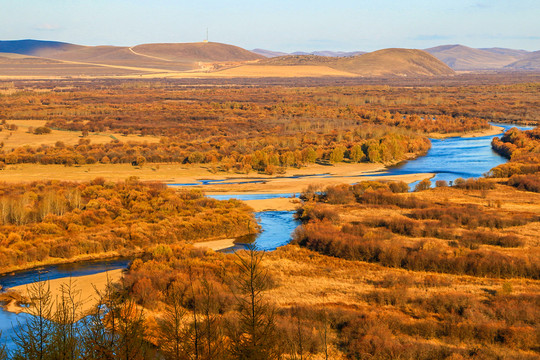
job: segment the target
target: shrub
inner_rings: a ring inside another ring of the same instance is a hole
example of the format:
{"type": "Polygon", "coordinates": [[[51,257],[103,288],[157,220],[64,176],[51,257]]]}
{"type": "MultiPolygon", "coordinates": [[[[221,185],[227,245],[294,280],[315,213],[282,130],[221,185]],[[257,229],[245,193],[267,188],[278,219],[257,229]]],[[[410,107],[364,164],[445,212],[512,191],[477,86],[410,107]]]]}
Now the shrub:
{"type": "Polygon", "coordinates": [[[425,179],[421,181],[415,186],[414,191],[422,191],[427,190],[431,188],[431,182],[429,179],[425,179]]]}

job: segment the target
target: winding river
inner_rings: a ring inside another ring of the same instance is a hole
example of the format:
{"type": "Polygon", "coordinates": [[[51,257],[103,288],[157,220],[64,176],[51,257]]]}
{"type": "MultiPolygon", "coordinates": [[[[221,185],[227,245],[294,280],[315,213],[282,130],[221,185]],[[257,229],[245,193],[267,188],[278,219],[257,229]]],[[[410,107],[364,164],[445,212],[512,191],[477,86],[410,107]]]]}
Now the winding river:
{"type": "MultiPolygon", "coordinates": [[[[419,173],[435,173],[432,181],[441,180],[452,181],[458,178],[480,177],[492,168],[507,161],[491,149],[491,140],[497,135],[471,138],[462,138],[432,139],[432,147],[425,156],[391,168],[376,175],[384,176],[419,173]]],[[[115,269],[124,268],[129,264],[130,259],[115,259],[113,260],[91,261],[70,264],[49,266],[15,273],[0,277],[0,285],[5,288],[27,284],[34,281],[39,277],[43,279],[53,279],[74,276],[88,275],[115,269]]],[[[291,238],[291,234],[298,224],[293,218],[293,211],[267,211],[255,213],[257,218],[262,227],[262,233],[252,240],[258,249],[268,251],[274,250],[278,247],[287,244],[291,238]]],[[[2,340],[9,348],[13,348],[14,344],[12,340],[13,330],[30,315],[24,314],[15,314],[4,311],[0,307],[0,332],[2,332],[2,340]]],[[[240,195],[222,195],[210,196],[219,200],[234,198],[241,200],[250,200],[271,199],[281,197],[289,197],[293,194],[242,194],[240,195]]],[[[203,181],[191,184],[173,184],[177,186],[201,185],[230,182],[230,180],[223,180],[203,181]]],[[[243,249],[246,245],[238,244],[232,250],[243,249]]],[[[503,127],[507,130],[514,125],[494,124],[503,127]]],[[[325,173],[308,177],[330,176],[325,173]]],[[[523,130],[531,129],[531,127],[517,127],[523,130]]]]}

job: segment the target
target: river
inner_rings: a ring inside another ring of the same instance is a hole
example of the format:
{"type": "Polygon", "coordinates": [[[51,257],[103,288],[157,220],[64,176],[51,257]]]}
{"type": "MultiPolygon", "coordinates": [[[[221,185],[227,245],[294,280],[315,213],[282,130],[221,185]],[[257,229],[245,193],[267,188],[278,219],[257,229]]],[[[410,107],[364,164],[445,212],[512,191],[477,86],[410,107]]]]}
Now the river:
{"type": "MultiPolygon", "coordinates": [[[[497,135],[469,138],[462,138],[432,139],[432,147],[425,156],[391,168],[377,175],[383,176],[418,173],[435,173],[432,181],[441,180],[452,181],[459,177],[464,178],[479,177],[492,168],[508,160],[491,150],[491,140],[497,135]]],[[[127,267],[130,259],[113,259],[115,260],[92,261],[71,264],[50,266],[19,272],[6,276],[0,277],[0,286],[9,287],[27,284],[36,280],[38,276],[44,279],[53,279],[72,276],[88,275],[110,270],[127,267]]],[[[299,223],[293,219],[293,211],[266,211],[255,214],[262,227],[262,232],[255,239],[250,239],[259,250],[271,251],[288,243],[294,230],[299,223]]],[[[0,332],[2,332],[2,340],[9,348],[13,348],[13,327],[18,327],[18,322],[23,323],[29,315],[25,314],[16,315],[0,309],[0,332]]],[[[250,200],[271,199],[281,197],[291,197],[292,194],[264,194],[216,195],[211,197],[221,200],[233,198],[241,200],[250,200]]],[[[238,244],[231,250],[244,249],[245,245],[238,244]]],[[[494,124],[503,127],[507,130],[514,125],[494,124]]],[[[533,127],[517,127],[524,131],[533,127]]],[[[326,174],[319,174],[310,177],[323,176],[329,176],[326,174]]],[[[181,184],[186,186],[195,185],[200,185],[200,183],[192,184],[181,184]]],[[[218,182],[226,180],[215,180],[207,184],[218,182]]]]}

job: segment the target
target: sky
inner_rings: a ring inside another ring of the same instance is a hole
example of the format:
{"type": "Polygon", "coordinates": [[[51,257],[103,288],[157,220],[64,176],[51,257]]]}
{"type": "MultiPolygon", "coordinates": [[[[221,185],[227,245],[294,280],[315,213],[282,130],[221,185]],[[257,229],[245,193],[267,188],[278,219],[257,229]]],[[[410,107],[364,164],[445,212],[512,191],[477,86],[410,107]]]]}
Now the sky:
{"type": "Polygon", "coordinates": [[[260,48],[283,52],[324,50],[343,51],[370,51],[391,47],[416,48],[420,49],[446,44],[461,44],[472,47],[503,47],[533,51],[540,50],[540,0],[325,0],[133,0],[0,0],[0,40],[36,39],[61,41],[85,45],[115,45],[130,46],[146,43],[171,42],[195,42],[204,40],[208,27],[210,41],[232,44],[248,49],[260,48]]]}

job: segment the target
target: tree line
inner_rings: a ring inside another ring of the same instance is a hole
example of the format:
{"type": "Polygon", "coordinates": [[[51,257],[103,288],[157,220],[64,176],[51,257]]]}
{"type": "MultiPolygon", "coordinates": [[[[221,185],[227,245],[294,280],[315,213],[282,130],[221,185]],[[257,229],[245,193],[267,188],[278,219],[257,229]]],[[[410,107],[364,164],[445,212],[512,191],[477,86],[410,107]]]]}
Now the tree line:
{"type": "Polygon", "coordinates": [[[113,253],[126,254],[139,252],[149,246],[160,243],[173,243],[220,238],[231,238],[258,232],[259,228],[252,211],[247,205],[236,200],[222,201],[207,198],[199,191],[170,189],[161,183],[143,183],[134,178],[117,183],[98,178],[90,182],[76,183],[52,181],[43,181],[26,184],[0,184],[0,255],[2,259],[0,270],[5,271],[33,264],[113,253]]]}
{"type": "Polygon", "coordinates": [[[498,178],[509,178],[507,184],[522,190],[540,192],[540,128],[536,127],[534,130],[522,131],[516,128],[509,129],[500,139],[497,137],[492,140],[492,148],[501,155],[506,157],[511,161],[491,169],[487,176],[498,178]]]}

